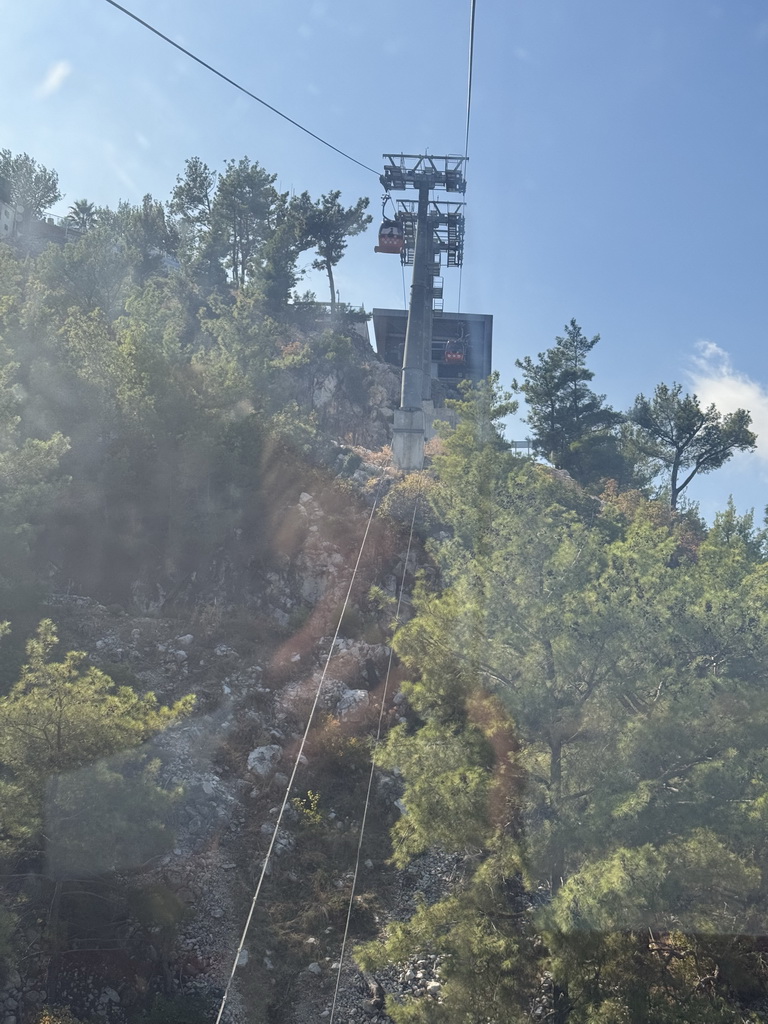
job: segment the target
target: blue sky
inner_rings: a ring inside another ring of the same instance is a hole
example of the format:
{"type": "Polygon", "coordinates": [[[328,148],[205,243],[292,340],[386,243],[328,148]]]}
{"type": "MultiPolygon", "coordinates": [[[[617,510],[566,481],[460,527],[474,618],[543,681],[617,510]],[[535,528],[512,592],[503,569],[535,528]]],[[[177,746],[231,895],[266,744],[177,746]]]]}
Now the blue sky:
{"type": "MultiPolygon", "coordinates": [[[[477,0],[475,65],[462,309],[494,314],[494,364],[507,384],[515,374],[514,360],[547,349],[571,317],[602,340],[593,353],[594,385],[619,409],[660,382],[678,381],[725,410],[741,405],[751,409],[761,447],[690,488],[709,519],[732,492],[740,509],[768,504],[768,203],[768,8],[763,0],[647,0],[643,5],[597,0],[477,0]]],[[[348,203],[365,194],[378,216],[381,188],[375,175],[333,153],[205,71],[101,0],[28,0],[23,5],[1,0],[0,144],[57,169],[65,198],[57,212],[83,196],[101,205],[140,200],[146,191],[165,201],[186,158],[196,154],[213,167],[246,154],[277,175],[280,187],[318,195],[338,187],[348,203]]],[[[355,0],[233,0],[222,6],[195,0],[130,0],[125,6],[315,132],[378,170],[383,152],[461,153],[464,146],[469,0],[392,0],[384,5],[355,0]]],[[[342,300],[371,307],[402,305],[403,281],[397,258],[374,255],[373,231],[353,241],[336,277],[342,300]]],[[[458,271],[445,271],[446,309],[456,305],[458,271]]],[[[324,297],[324,280],[309,276],[304,283],[324,297]]]]}

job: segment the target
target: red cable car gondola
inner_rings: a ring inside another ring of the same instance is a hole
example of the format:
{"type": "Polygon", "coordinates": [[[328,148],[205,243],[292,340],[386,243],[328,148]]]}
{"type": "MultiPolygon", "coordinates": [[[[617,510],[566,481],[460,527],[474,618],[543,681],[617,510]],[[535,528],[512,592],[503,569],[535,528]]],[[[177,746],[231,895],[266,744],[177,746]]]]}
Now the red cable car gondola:
{"type": "Polygon", "coordinates": [[[466,363],[466,346],[464,342],[460,340],[451,340],[446,343],[444,354],[444,362],[454,365],[466,363]]]}
{"type": "Polygon", "coordinates": [[[379,244],[376,246],[374,251],[378,253],[387,253],[400,254],[404,247],[404,237],[402,225],[398,221],[385,218],[380,226],[378,238],[379,244]]]}

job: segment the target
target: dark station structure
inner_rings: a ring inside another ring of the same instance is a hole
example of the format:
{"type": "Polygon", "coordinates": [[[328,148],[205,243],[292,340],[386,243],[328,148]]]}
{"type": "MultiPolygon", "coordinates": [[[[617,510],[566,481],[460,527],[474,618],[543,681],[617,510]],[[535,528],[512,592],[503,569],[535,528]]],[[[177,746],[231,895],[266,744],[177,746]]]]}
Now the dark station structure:
{"type": "MultiPolygon", "coordinates": [[[[442,404],[441,399],[458,397],[458,384],[463,380],[479,381],[487,378],[492,372],[492,339],[493,317],[489,314],[481,314],[446,312],[433,312],[431,346],[431,367],[432,397],[438,409],[442,404]]],[[[372,313],[376,349],[381,359],[394,366],[403,367],[408,310],[373,308],[372,313]]]]}
{"type": "Polygon", "coordinates": [[[398,255],[403,266],[413,267],[409,310],[373,309],[373,319],[377,351],[386,362],[402,368],[400,404],[394,415],[392,451],[396,466],[409,473],[423,465],[425,437],[431,436],[433,421],[441,416],[446,397],[456,397],[461,380],[480,381],[491,374],[492,316],[444,311],[442,268],[460,268],[463,262],[464,230],[465,156],[384,154],[384,171],[380,179],[384,188],[383,215],[376,252],[398,255]],[[410,192],[417,197],[392,199],[389,192],[410,192]],[[436,198],[434,193],[446,193],[450,198],[436,198]],[[387,204],[392,203],[392,213],[387,215],[387,204]]]}

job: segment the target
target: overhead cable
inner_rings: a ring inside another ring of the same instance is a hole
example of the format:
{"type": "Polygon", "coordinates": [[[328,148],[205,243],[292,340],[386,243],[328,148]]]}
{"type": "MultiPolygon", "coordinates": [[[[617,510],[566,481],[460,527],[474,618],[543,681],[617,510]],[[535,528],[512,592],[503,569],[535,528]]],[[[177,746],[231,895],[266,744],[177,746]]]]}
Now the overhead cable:
{"type": "Polygon", "coordinates": [[[128,9],[122,6],[114,0],[105,1],[208,70],[232,86],[333,151],[379,177],[379,172],[327,141],[235,81],[213,66],[182,46],[128,9]]]}
{"type": "MultiPolygon", "coordinates": [[[[373,744],[369,777],[359,835],[354,871],[339,960],[335,987],[330,1015],[329,1024],[334,1024],[344,961],[355,897],[364,837],[377,761],[377,753],[380,746],[384,715],[394,657],[394,649],[390,643],[389,660],[381,697],[376,736],[373,744]]],[[[422,496],[422,478],[419,476],[419,488],[415,499],[404,563],[402,576],[394,618],[394,629],[400,625],[400,614],[413,539],[417,512],[422,496]]]]}
{"type": "MultiPolygon", "coordinates": [[[[474,52],[475,26],[476,0],[470,0],[470,18],[468,64],[467,93],[465,138],[464,159],[468,159],[471,113],[474,52]]],[[[463,260],[459,272],[457,311],[461,312],[461,296],[463,269],[463,260]]]]}
{"type": "Polygon", "coordinates": [[[475,23],[476,0],[471,0],[469,40],[468,69],[467,96],[466,115],[465,145],[464,154],[466,160],[468,155],[470,128],[473,71],[474,49],[475,23]]]}
{"type": "Polygon", "coordinates": [[[376,509],[384,478],[382,475],[371,509],[335,631],[309,713],[304,732],[295,757],[293,767],[275,823],[270,842],[265,857],[228,980],[225,987],[216,1019],[216,1024],[220,1024],[250,928],[264,881],[270,867],[270,861],[298,769],[318,705],[330,662],[333,655],[343,619],[346,613],[376,509]]]}

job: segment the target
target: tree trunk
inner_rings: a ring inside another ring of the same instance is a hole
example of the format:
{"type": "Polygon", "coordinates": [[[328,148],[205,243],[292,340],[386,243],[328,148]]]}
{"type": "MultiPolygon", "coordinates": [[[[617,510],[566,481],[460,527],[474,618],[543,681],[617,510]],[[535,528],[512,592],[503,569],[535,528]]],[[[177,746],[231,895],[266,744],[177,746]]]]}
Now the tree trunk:
{"type": "Polygon", "coordinates": [[[553,985],[553,994],[554,1024],[566,1024],[571,1011],[571,1005],[569,999],[567,984],[561,985],[555,982],[553,985]]]}
{"type": "Polygon", "coordinates": [[[676,510],[678,498],[682,488],[678,488],[678,479],[680,468],[680,454],[676,452],[671,470],[670,485],[671,494],[670,495],[670,505],[672,510],[676,510]]]}
{"type": "Polygon", "coordinates": [[[328,261],[326,268],[328,276],[330,289],[331,301],[331,309],[332,313],[336,311],[336,300],[335,285],[332,267],[328,261]]]}

